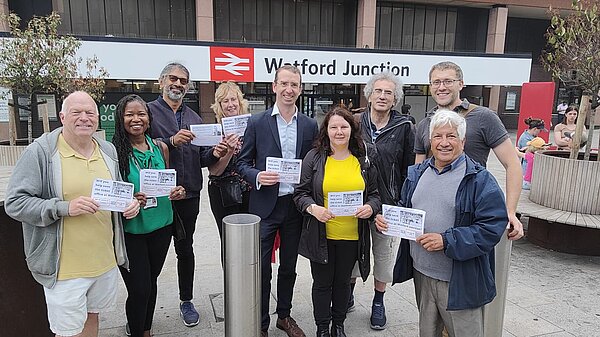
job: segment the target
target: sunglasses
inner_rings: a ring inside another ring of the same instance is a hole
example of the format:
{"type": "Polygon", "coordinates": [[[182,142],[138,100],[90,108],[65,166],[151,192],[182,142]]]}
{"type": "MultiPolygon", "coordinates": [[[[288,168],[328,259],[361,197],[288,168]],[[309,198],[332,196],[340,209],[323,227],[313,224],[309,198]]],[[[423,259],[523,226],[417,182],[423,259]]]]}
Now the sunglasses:
{"type": "Polygon", "coordinates": [[[187,78],[175,76],[176,75],[168,75],[169,80],[174,83],[178,81],[182,84],[180,85],[186,85],[190,82],[189,81],[187,78]]]}

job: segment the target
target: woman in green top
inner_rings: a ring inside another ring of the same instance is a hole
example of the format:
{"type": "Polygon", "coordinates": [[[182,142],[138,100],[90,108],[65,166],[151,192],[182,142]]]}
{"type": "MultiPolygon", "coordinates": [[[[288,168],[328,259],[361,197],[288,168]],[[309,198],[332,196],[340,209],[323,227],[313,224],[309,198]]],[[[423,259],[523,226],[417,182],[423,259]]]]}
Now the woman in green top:
{"type": "Polygon", "coordinates": [[[125,240],[130,266],[129,271],[121,268],[121,273],[128,291],[128,297],[126,302],[127,334],[136,337],[149,337],[151,329],[157,294],[157,279],[163,267],[171,240],[173,216],[171,201],[185,198],[185,191],[181,185],[172,188],[169,196],[152,197],[140,192],[140,169],[166,169],[168,161],[168,148],[163,142],[151,139],[148,135],[152,117],[143,99],[136,95],[127,95],[117,103],[115,121],[115,134],[112,141],[117,150],[121,175],[124,180],[134,184],[134,195],[143,207],[135,218],[124,220],[125,240]]]}

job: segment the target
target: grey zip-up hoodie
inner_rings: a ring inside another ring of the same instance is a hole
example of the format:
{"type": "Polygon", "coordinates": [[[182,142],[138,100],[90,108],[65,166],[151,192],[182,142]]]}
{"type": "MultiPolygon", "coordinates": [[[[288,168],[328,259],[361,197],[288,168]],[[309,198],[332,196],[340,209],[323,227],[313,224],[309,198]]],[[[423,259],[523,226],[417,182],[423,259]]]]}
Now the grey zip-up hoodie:
{"type": "MultiPolygon", "coordinates": [[[[57,279],[60,253],[63,231],[63,223],[62,219],[68,215],[69,202],[62,200],[62,176],[60,155],[57,148],[57,140],[63,128],[59,128],[51,132],[44,134],[27,147],[17,162],[9,182],[6,193],[5,208],[7,214],[16,220],[22,222],[24,245],[24,250],[28,267],[37,282],[48,288],[52,288],[55,284],[57,279]]],[[[123,227],[120,213],[112,212],[113,232],[113,241],[116,260],[118,265],[128,268],[128,262],[125,246],[123,227]]],[[[114,180],[121,180],[118,165],[116,150],[112,144],[100,139],[95,138],[100,148],[100,152],[114,180]]]]}

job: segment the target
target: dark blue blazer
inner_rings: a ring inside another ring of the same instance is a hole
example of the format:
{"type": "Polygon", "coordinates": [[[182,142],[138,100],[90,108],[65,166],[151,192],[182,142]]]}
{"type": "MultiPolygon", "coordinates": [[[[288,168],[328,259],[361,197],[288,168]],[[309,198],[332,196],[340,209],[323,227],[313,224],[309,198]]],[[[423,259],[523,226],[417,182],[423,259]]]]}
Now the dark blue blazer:
{"type": "MultiPolygon", "coordinates": [[[[257,174],[261,171],[266,171],[266,157],[282,157],[281,146],[276,117],[271,115],[273,110],[272,108],[264,112],[254,115],[249,119],[245,133],[243,145],[237,162],[238,170],[244,180],[248,181],[254,187],[250,194],[249,212],[257,215],[264,219],[272,213],[278,198],[279,183],[271,186],[261,186],[260,190],[256,189],[257,174]]],[[[303,159],[311,148],[318,135],[318,126],[315,120],[298,112],[297,117],[297,128],[296,159],[303,159]]]]}

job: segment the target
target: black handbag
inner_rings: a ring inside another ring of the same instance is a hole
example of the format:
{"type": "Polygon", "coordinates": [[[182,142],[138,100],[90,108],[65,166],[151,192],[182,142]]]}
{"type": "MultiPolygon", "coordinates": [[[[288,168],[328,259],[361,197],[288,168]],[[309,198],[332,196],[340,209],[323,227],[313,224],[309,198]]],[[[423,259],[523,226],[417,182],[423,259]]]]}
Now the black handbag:
{"type": "Polygon", "coordinates": [[[172,226],[173,234],[172,234],[175,241],[179,241],[185,239],[186,237],[186,233],[185,229],[184,224],[175,206],[172,203],[173,215],[173,222],[172,226]]]}
{"type": "Polygon", "coordinates": [[[229,207],[237,205],[242,204],[242,195],[241,184],[238,178],[233,176],[226,179],[219,180],[215,183],[219,189],[221,197],[223,207],[229,207]]]}

